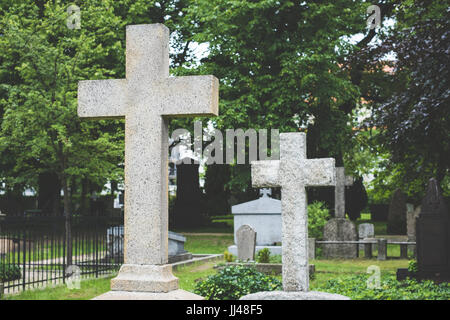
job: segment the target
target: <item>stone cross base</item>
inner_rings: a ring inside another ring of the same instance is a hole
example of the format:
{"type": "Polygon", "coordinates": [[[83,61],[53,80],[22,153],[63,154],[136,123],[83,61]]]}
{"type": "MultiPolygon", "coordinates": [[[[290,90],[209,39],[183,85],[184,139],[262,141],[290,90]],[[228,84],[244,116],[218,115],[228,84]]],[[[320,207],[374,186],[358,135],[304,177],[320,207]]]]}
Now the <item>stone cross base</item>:
{"type": "MultiPolygon", "coordinates": [[[[358,241],[358,237],[355,225],[354,223],[344,218],[333,218],[327,222],[324,228],[324,241],[358,241]]],[[[358,244],[324,244],[323,249],[323,254],[325,258],[330,259],[338,258],[343,259],[354,259],[358,257],[358,244]]]]}
{"type": "Polygon", "coordinates": [[[262,292],[251,294],[245,296],[240,298],[240,300],[351,300],[350,298],[342,295],[323,292],[313,291],[293,291],[289,292],[283,291],[273,291],[269,292],[262,292]]]}
{"type": "Polygon", "coordinates": [[[196,294],[179,289],[173,291],[161,293],[149,292],[140,292],[118,291],[110,291],[97,297],[91,300],[204,300],[203,297],[196,295],[196,294]]]}
{"type": "Polygon", "coordinates": [[[172,273],[172,265],[148,265],[124,264],[120,269],[118,276],[111,280],[111,291],[126,291],[139,292],[160,293],[173,291],[178,289],[178,279],[172,273]]]}

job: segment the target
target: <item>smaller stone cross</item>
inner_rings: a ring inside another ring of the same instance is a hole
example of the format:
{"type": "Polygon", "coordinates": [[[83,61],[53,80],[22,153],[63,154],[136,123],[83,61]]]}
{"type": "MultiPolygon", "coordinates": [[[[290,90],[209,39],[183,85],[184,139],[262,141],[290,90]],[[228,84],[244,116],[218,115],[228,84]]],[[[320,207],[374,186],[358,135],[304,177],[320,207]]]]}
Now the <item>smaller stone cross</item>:
{"type": "Polygon", "coordinates": [[[309,291],[308,239],[307,203],[305,186],[335,186],[335,160],[331,158],[317,159],[306,159],[306,133],[281,133],[280,138],[280,160],[256,161],[251,163],[253,187],[281,187],[282,223],[282,267],[283,287],[284,291],[309,291]]]}
{"type": "Polygon", "coordinates": [[[345,218],[345,187],[353,185],[353,176],[345,176],[345,167],[336,167],[336,175],[335,198],[335,218],[345,218]]]}
{"type": "Polygon", "coordinates": [[[270,188],[262,188],[264,189],[260,189],[260,195],[263,197],[267,197],[271,196],[272,192],[270,188]]]}

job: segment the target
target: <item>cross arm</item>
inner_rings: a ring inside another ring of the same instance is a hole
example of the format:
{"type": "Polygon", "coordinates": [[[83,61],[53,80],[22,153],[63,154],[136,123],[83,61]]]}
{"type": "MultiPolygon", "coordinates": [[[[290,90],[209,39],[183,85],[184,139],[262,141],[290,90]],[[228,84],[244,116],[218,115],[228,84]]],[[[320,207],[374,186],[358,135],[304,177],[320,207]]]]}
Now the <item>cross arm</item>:
{"type": "Polygon", "coordinates": [[[306,175],[305,184],[308,186],[336,186],[335,159],[331,158],[322,158],[320,159],[309,159],[304,162],[304,171],[306,175]]]}
{"type": "Polygon", "coordinates": [[[80,81],[78,87],[78,113],[79,117],[96,119],[105,118],[119,118],[125,115],[127,91],[127,87],[125,78],[120,80],[96,80],[80,81]]]}
{"type": "Polygon", "coordinates": [[[167,99],[167,105],[169,105],[169,110],[165,110],[164,114],[171,117],[192,116],[218,115],[219,93],[218,95],[219,82],[217,78],[211,75],[205,76],[194,76],[172,77],[167,79],[166,95],[167,99]]]}
{"type": "Polygon", "coordinates": [[[262,161],[251,161],[251,173],[252,183],[253,187],[279,187],[281,186],[279,174],[280,164],[280,160],[266,160],[262,161]]]}

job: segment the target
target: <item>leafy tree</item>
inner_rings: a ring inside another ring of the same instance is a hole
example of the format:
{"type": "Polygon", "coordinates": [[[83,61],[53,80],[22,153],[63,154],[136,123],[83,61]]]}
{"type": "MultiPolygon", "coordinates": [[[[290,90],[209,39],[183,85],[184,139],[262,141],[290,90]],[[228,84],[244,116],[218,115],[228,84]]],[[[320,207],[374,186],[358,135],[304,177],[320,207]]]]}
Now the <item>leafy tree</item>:
{"type": "Polygon", "coordinates": [[[450,109],[448,108],[450,93],[448,81],[449,77],[449,63],[448,54],[450,39],[448,2],[422,1],[406,1],[398,8],[396,28],[379,44],[362,51],[358,59],[367,66],[366,71],[372,73],[383,73],[387,80],[384,85],[376,86],[380,83],[368,83],[369,93],[368,99],[374,110],[372,123],[380,130],[374,142],[380,144],[389,156],[389,164],[384,175],[390,176],[391,183],[400,187],[408,186],[407,194],[416,200],[422,197],[428,178],[435,176],[443,188],[448,193],[450,145],[448,139],[450,135],[450,109]],[[390,53],[395,55],[394,63],[386,61],[385,56],[390,53]],[[386,64],[393,68],[391,72],[386,72],[386,64]]]}
{"type": "MultiPolygon", "coordinates": [[[[371,30],[358,45],[351,45],[348,40],[349,36],[365,31],[367,3],[342,0],[330,2],[302,1],[242,1],[194,0],[186,11],[194,29],[194,41],[209,44],[208,58],[203,59],[199,70],[217,75],[221,81],[220,96],[220,116],[211,120],[217,129],[238,128],[276,128],[283,132],[304,130],[308,132],[308,157],[331,156],[337,158],[337,165],[342,165],[345,152],[351,148],[352,129],[350,123],[352,112],[359,100],[359,68],[344,68],[348,53],[362,50],[377,34],[371,30]]],[[[230,190],[234,194],[251,191],[249,167],[237,165],[231,167],[231,177],[238,177],[230,190]]],[[[385,19],[392,13],[393,1],[383,1],[381,5],[385,19]]]]}

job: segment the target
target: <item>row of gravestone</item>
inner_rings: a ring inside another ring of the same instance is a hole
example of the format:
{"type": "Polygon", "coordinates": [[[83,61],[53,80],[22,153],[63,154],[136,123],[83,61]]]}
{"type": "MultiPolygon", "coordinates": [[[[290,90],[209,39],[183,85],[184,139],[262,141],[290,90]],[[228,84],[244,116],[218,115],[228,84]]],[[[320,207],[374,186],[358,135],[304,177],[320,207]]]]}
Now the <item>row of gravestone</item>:
{"type": "MultiPolygon", "coordinates": [[[[209,116],[218,114],[218,80],[213,76],[169,77],[169,31],[163,24],[126,26],[126,79],[81,81],[78,88],[78,115],[88,118],[125,118],[125,176],[124,263],[116,277],[111,282],[111,291],[99,299],[197,299],[202,298],[178,289],[178,279],[172,274],[172,267],[168,262],[168,183],[167,179],[168,117],[193,116],[209,116]]],[[[283,292],[263,293],[246,299],[346,299],[346,297],[320,292],[309,292],[308,233],[306,187],[336,186],[335,160],[331,158],[323,159],[306,159],[306,134],[296,133],[280,133],[280,160],[255,161],[251,163],[252,187],[280,187],[282,195],[282,241],[283,261],[282,268],[283,292]]]]}

